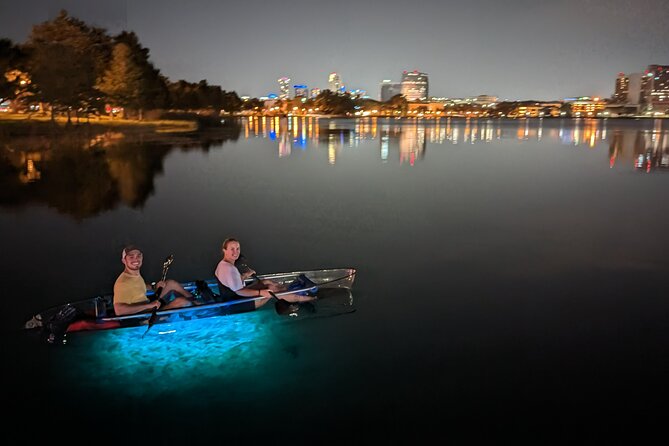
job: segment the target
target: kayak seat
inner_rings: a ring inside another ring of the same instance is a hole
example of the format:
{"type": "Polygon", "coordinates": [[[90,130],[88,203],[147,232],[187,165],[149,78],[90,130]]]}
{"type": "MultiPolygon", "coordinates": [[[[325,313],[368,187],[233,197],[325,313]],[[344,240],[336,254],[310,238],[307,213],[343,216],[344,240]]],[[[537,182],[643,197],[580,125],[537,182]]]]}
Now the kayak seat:
{"type": "Polygon", "coordinates": [[[196,288],[193,294],[198,298],[204,303],[207,304],[217,302],[219,295],[215,294],[207,284],[204,280],[196,280],[196,288]]]}
{"type": "Polygon", "coordinates": [[[288,287],[289,291],[301,289],[310,288],[310,289],[296,293],[296,294],[308,296],[314,296],[318,290],[318,286],[305,275],[301,273],[288,287]]]}
{"type": "Polygon", "coordinates": [[[96,318],[100,318],[107,317],[108,313],[107,306],[104,298],[99,296],[97,297],[96,297],[94,302],[95,306],[95,316],[96,318]]]}

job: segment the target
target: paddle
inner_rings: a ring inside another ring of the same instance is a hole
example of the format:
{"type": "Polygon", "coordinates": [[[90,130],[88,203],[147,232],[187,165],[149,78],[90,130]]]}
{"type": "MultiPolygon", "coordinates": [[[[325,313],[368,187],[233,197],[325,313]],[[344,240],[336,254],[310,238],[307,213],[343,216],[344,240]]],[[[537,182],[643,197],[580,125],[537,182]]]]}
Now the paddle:
{"type": "MultiPolygon", "coordinates": [[[[160,280],[164,282],[166,280],[167,272],[174,259],[173,255],[169,255],[165,260],[163,264],[162,275],[160,280]]],[[[152,309],[151,315],[148,321],[148,326],[142,337],[143,338],[148,332],[154,324],[157,319],[157,306],[152,309]]],[[[161,303],[161,307],[165,302],[161,299],[160,295],[162,291],[162,287],[158,287],[155,291],[157,298],[161,303]]]]}
{"type": "MultiPolygon", "coordinates": [[[[275,306],[275,310],[279,315],[283,315],[291,313],[297,311],[298,306],[287,301],[279,297],[275,293],[268,289],[271,296],[276,299],[275,306]]],[[[262,283],[261,279],[254,273],[250,276],[259,283],[262,283]]]]}
{"type": "MultiPolygon", "coordinates": [[[[279,315],[283,315],[295,312],[299,307],[295,304],[291,303],[279,297],[274,293],[270,290],[268,290],[271,296],[275,298],[275,310],[279,315]]],[[[240,272],[245,271],[252,271],[252,270],[246,261],[246,257],[242,254],[241,253],[235,264],[235,265],[240,272]]],[[[262,281],[254,271],[251,276],[256,282],[262,283],[262,281]]]]}

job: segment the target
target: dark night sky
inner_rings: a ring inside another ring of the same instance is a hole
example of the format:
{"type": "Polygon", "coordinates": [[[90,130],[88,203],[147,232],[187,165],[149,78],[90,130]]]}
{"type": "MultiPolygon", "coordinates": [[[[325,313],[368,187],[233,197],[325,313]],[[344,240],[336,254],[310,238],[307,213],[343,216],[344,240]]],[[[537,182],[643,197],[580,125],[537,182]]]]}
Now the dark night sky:
{"type": "Polygon", "coordinates": [[[283,75],[312,87],[326,88],[328,73],[338,71],[347,87],[364,89],[376,99],[381,79],[399,81],[402,71],[418,69],[430,75],[430,95],[453,97],[492,94],[504,99],[556,99],[578,95],[611,96],[617,72],[641,72],[649,64],[669,64],[669,0],[474,0],[464,1],[430,0],[374,1],[362,0],[287,0],[283,1],[147,0],[118,1],[82,0],[0,0],[0,36],[24,43],[33,25],[53,17],[62,7],[76,17],[116,33],[125,28],[136,32],[144,46],[150,49],[152,62],[171,80],[183,79],[196,82],[202,79],[243,95],[259,96],[279,90],[275,80],[283,75]]]}

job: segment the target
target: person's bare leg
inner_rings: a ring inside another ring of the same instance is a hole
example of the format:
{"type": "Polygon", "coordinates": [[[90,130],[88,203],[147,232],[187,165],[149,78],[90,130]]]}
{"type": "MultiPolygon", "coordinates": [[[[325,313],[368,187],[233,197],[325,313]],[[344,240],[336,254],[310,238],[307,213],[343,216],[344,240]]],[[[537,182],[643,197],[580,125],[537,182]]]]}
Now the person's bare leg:
{"type": "Polygon", "coordinates": [[[184,289],[182,285],[178,282],[170,279],[166,281],[166,285],[161,294],[161,297],[172,291],[173,291],[182,296],[186,298],[192,298],[193,296],[191,293],[184,289]]]}
{"type": "Polygon", "coordinates": [[[160,308],[165,310],[185,307],[192,306],[193,302],[183,297],[176,297],[174,300],[164,306],[160,308]]]}
{"type": "Polygon", "coordinates": [[[308,302],[311,301],[316,300],[316,296],[308,296],[297,294],[284,294],[286,295],[281,295],[280,298],[289,302],[294,303],[308,302]]]}

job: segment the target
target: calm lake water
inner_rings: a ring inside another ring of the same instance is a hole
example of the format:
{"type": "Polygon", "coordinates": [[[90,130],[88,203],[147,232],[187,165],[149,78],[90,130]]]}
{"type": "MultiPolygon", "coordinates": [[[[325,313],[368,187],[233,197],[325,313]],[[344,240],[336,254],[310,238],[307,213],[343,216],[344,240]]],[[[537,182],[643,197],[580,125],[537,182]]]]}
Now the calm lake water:
{"type": "Polygon", "coordinates": [[[426,444],[433,434],[439,443],[469,444],[482,439],[488,443],[587,444],[630,436],[639,444],[666,423],[669,325],[667,274],[669,267],[669,120],[339,120],[295,119],[255,119],[227,122],[226,133],[158,138],[148,135],[94,134],[83,131],[66,137],[20,137],[0,140],[0,277],[5,306],[3,325],[4,392],[10,430],[28,440],[42,434],[77,444],[112,438],[130,444],[364,444],[426,444]],[[130,241],[145,249],[144,278],[157,281],[165,256],[175,255],[168,277],[184,280],[212,277],[223,238],[235,236],[257,273],[351,266],[359,270],[353,289],[356,313],[298,320],[277,316],[271,309],[174,326],[170,333],[155,329],[142,340],[143,328],[69,335],[66,345],[47,345],[20,328],[31,315],[49,306],[110,291],[121,268],[120,251],[130,241]]]}

